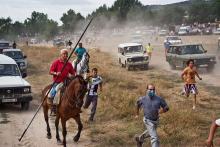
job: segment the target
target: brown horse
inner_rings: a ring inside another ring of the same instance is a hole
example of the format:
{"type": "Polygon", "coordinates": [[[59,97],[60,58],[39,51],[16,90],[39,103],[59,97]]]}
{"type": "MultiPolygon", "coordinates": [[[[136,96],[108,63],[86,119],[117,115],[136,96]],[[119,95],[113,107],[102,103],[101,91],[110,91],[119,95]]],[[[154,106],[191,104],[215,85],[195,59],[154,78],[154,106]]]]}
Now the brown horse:
{"type": "MultiPolygon", "coordinates": [[[[73,78],[65,89],[63,94],[61,96],[60,102],[58,106],[57,107],[57,113],[55,122],[56,130],[56,135],[57,143],[61,144],[61,141],[59,135],[58,124],[59,126],[59,121],[61,118],[62,129],[63,139],[63,143],[64,147],[66,147],[66,137],[67,133],[66,128],[66,121],[70,119],[71,118],[75,119],[75,120],[78,125],[78,131],[73,139],[76,143],[79,140],[80,136],[83,126],[80,118],[81,108],[83,104],[83,99],[87,90],[87,82],[81,77],[83,76],[77,76],[73,78]]],[[[46,122],[47,128],[47,138],[51,140],[51,133],[48,118],[48,111],[51,106],[47,103],[46,99],[43,104],[43,108],[44,116],[46,122]]],[[[47,85],[42,92],[42,97],[44,97],[49,89],[50,89],[51,85],[47,85]]]]}

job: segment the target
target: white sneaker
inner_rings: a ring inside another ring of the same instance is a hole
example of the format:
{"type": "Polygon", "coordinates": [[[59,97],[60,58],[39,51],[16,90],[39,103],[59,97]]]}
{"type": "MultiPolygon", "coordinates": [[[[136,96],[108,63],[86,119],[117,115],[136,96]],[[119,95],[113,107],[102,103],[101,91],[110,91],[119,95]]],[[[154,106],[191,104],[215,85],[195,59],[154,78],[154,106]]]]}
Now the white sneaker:
{"type": "Polygon", "coordinates": [[[194,107],[191,109],[195,110],[196,108],[196,106],[192,106],[194,107]]]}

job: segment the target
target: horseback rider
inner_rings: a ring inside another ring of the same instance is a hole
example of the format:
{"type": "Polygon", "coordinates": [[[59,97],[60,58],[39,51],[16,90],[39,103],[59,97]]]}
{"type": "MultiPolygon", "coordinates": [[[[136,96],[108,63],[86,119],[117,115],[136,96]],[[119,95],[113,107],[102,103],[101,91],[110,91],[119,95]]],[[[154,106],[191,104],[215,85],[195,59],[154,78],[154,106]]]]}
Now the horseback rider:
{"type": "Polygon", "coordinates": [[[82,43],[79,43],[79,47],[74,51],[74,53],[77,57],[74,67],[74,68],[77,72],[77,65],[81,60],[83,56],[83,54],[87,52],[87,51],[82,45],[82,43]]]}
{"type": "Polygon", "coordinates": [[[69,62],[68,61],[64,69],[61,74],[61,71],[64,65],[67,60],[68,56],[68,50],[66,49],[62,49],[60,52],[60,57],[53,62],[50,68],[50,70],[49,74],[52,75],[53,75],[53,80],[55,83],[52,88],[49,94],[48,95],[48,104],[51,104],[52,106],[52,111],[55,115],[56,113],[56,104],[53,103],[54,97],[55,97],[58,90],[62,87],[63,83],[67,78],[69,76],[75,76],[75,71],[71,63],[69,62]]]}

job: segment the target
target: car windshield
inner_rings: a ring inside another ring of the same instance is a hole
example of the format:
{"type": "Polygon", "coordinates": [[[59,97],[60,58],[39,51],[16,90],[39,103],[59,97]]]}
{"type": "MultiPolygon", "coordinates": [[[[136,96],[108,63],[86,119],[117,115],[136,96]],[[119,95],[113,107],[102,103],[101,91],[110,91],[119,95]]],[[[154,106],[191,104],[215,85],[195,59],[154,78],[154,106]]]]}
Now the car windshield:
{"type": "Polygon", "coordinates": [[[123,48],[125,49],[125,53],[130,53],[139,52],[143,52],[143,48],[140,44],[140,46],[131,46],[123,48]]]}
{"type": "Polygon", "coordinates": [[[176,37],[169,37],[166,39],[171,40],[180,40],[180,38],[176,37]]]}
{"type": "Polygon", "coordinates": [[[184,32],[187,30],[185,29],[181,29],[178,31],[184,32]]]}
{"type": "Polygon", "coordinates": [[[23,56],[22,52],[18,51],[7,51],[2,53],[14,59],[22,59],[23,57],[23,56]]]}
{"type": "Polygon", "coordinates": [[[20,74],[18,66],[15,64],[0,64],[0,76],[20,76],[20,74]]]}
{"type": "Polygon", "coordinates": [[[181,49],[181,54],[185,55],[186,54],[203,54],[205,52],[203,47],[201,46],[203,45],[188,45],[186,46],[182,46],[181,49]]]}

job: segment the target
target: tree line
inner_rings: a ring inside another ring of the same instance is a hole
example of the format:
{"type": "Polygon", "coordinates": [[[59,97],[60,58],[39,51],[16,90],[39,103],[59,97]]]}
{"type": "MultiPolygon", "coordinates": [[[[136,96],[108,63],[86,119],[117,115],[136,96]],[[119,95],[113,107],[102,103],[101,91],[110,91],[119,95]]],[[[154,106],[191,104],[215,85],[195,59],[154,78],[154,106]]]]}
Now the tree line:
{"type": "Polygon", "coordinates": [[[80,13],[76,13],[74,10],[70,9],[65,13],[64,12],[60,20],[62,21],[62,25],[60,27],[57,22],[53,20],[48,18],[48,15],[40,12],[33,11],[30,18],[28,18],[23,22],[16,21],[13,23],[10,17],[6,18],[0,18],[0,38],[17,38],[18,36],[25,37],[30,37],[39,36],[45,39],[52,39],[56,35],[60,33],[72,33],[78,29],[80,29],[86,21],[92,17],[96,17],[93,26],[95,28],[101,28],[107,25],[110,27],[115,27],[115,25],[122,25],[128,22],[139,23],[149,25],[175,25],[185,23],[191,24],[195,22],[202,23],[215,22],[216,20],[220,20],[220,0],[191,0],[179,3],[166,5],[144,5],[138,0],[116,0],[111,7],[107,7],[105,4],[101,6],[94,11],[92,13],[85,17],[80,13]]]}

